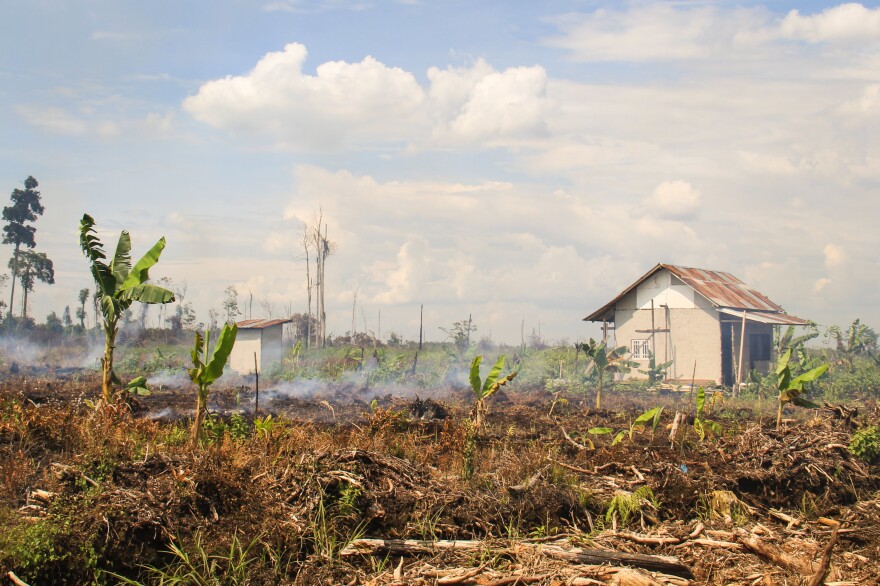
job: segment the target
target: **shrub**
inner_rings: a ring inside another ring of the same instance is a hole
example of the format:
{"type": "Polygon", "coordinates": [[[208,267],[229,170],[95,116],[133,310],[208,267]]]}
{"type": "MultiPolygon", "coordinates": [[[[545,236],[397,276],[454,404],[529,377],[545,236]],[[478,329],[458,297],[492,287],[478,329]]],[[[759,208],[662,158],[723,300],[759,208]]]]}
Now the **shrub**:
{"type": "Polygon", "coordinates": [[[858,431],[854,434],[849,447],[850,452],[860,459],[870,464],[876,464],[880,463],[880,429],[876,426],[869,426],[858,431]]]}

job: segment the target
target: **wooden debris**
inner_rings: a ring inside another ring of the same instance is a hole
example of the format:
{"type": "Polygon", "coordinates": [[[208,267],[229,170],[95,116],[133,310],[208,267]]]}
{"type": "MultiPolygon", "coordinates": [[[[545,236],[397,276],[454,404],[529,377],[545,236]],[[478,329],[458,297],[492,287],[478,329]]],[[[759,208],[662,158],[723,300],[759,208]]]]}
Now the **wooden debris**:
{"type": "Polygon", "coordinates": [[[740,543],[752,552],[782,568],[799,573],[804,576],[812,575],[815,571],[811,562],[802,559],[796,558],[773,546],[760,540],[757,536],[749,534],[743,530],[739,530],[736,535],[740,543]]]}
{"type": "Polygon", "coordinates": [[[834,527],[831,534],[829,541],[825,548],[818,568],[810,583],[810,586],[822,586],[829,571],[832,551],[838,540],[838,533],[839,527],[834,527]]]}
{"type": "MultiPolygon", "coordinates": [[[[630,566],[689,579],[693,579],[693,572],[675,557],[625,553],[588,548],[577,548],[565,549],[557,545],[525,543],[518,542],[508,547],[491,547],[493,551],[501,553],[526,553],[530,555],[541,555],[555,559],[582,564],[607,564],[619,566],[630,566]]],[[[489,543],[481,541],[461,540],[442,540],[434,541],[367,539],[353,540],[348,546],[339,552],[339,556],[346,557],[361,555],[384,555],[399,556],[432,555],[440,551],[480,551],[490,547],[489,543]]]]}

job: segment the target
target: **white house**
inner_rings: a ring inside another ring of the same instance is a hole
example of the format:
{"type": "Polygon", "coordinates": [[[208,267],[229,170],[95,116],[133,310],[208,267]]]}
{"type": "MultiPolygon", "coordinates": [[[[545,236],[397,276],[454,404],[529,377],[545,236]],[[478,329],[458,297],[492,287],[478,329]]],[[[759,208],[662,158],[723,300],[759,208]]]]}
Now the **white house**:
{"type": "Polygon", "coordinates": [[[255,364],[260,373],[264,368],[281,362],[283,355],[283,325],[291,321],[287,319],[251,319],[237,322],[238,330],[236,341],[229,359],[229,367],[240,374],[254,374],[255,364]]]}
{"type": "MultiPolygon", "coordinates": [[[[627,346],[631,352],[630,358],[647,368],[650,351],[658,363],[673,361],[666,378],[689,384],[693,377],[697,383],[716,383],[728,386],[745,379],[752,368],[767,374],[773,359],[773,326],[806,325],[807,321],[785,313],[783,308],[729,273],[670,265],[660,263],[609,302],[586,317],[585,321],[602,322],[609,346],[627,346]]],[[[640,378],[646,377],[635,369],[626,376],[640,378]]]]}

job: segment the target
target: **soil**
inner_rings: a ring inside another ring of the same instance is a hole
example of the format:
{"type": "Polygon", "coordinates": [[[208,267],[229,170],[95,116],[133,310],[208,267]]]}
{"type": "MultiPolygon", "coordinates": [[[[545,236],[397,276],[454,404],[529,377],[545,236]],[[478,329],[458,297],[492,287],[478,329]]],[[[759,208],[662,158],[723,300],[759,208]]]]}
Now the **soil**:
{"type": "MultiPolygon", "coordinates": [[[[97,568],[144,580],[144,566],[162,567],[174,561],[173,548],[228,553],[235,542],[252,548],[245,582],[249,584],[809,584],[817,573],[828,573],[822,584],[880,584],[880,468],[858,460],[847,449],[855,428],[880,420],[875,404],[848,421],[834,418],[837,413],[802,411],[777,433],[773,419],[739,404],[733,409],[717,403],[705,417],[720,424],[722,433],[701,440],[695,431],[691,397],[650,397],[641,403],[609,392],[606,410],[587,409],[583,397],[563,397],[549,416],[550,395],[509,390],[500,401],[490,400],[488,422],[474,437],[474,475],[463,480],[462,463],[468,448],[470,404],[460,391],[398,397],[350,386],[308,396],[263,389],[261,417],[271,413],[276,424],[236,438],[230,430],[197,450],[189,449],[186,423],[195,399],[192,389],[161,389],[113,411],[88,406],[100,396],[98,378],[91,372],[20,373],[0,381],[0,464],[4,468],[1,498],[5,509],[18,511],[19,523],[64,522],[55,548],[70,550],[35,568],[0,550],[0,569],[36,583],[84,583],[95,575],[81,554],[85,546],[97,568]],[[579,548],[672,557],[692,571],[693,579],[645,570],[560,559],[549,554],[579,548]],[[665,405],[657,429],[628,426],[647,406],[665,405]],[[356,553],[357,537],[386,540],[376,555],[356,553]],[[402,555],[391,540],[429,542],[425,551],[402,555]],[[668,439],[677,410],[684,414],[675,441],[668,439]],[[830,543],[830,565],[826,572],[820,562],[830,543]],[[588,429],[610,427],[615,432],[599,436],[588,429]],[[621,442],[611,445],[617,431],[626,429],[621,442]]],[[[254,389],[233,386],[212,391],[210,408],[231,425],[233,413],[252,414],[254,389]]]]}

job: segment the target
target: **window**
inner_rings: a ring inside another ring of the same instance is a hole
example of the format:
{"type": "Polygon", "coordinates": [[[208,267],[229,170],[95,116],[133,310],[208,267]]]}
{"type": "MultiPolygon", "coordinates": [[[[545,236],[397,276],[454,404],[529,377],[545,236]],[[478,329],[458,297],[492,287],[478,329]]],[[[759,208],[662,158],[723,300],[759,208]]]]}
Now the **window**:
{"type": "Polygon", "coordinates": [[[650,339],[633,339],[631,342],[631,351],[632,355],[631,358],[635,360],[649,359],[650,357],[651,348],[650,339]]]}

